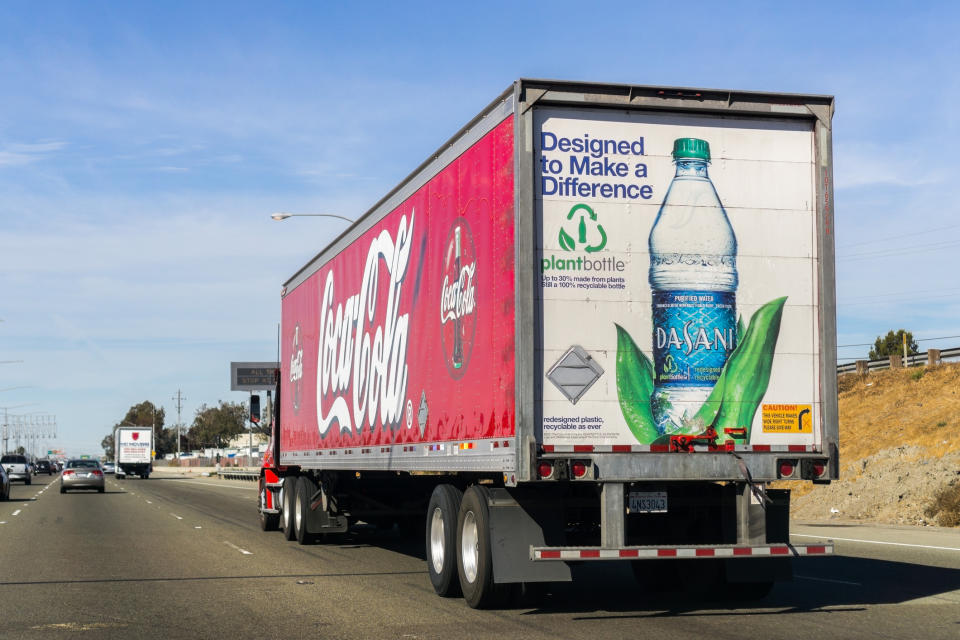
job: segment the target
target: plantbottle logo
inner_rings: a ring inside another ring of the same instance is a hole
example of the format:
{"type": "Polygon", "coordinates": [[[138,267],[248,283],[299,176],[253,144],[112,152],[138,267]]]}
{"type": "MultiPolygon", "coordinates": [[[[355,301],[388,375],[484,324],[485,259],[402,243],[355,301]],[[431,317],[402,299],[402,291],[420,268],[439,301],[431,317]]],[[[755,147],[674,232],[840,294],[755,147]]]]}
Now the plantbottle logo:
{"type": "Polygon", "coordinates": [[[301,404],[302,396],[303,358],[303,352],[301,336],[301,328],[298,322],[295,328],[293,337],[291,353],[289,380],[291,384],[293,396],[293,408],[295,413],[297,413],[301,404]]]}
{"type": "Polygon", "coordinates": [[[440,307],[442,343],[448,371],[453,378],[458,379],[464,375],[471,355],[476,327],[476,288],[477,266],[476,252],[469,226],[465,219],[458,218],[451,227],[445,247],[440,307]]]}
{"type": "Polygon", "coordinates": [[[597,214],[590,206],[581,203],[573,206],[568,213],[565,221],[559,232],[559,242],[562,249],[566,251],[575,251],[578,247],[588,253],[600,252],[605,246],[607,241],[607,236],[603,226],[599,223],[597,214]],[[576,239],[574,241],[574,235],[567,231],[567,227],[573,228],[576,239]]]}

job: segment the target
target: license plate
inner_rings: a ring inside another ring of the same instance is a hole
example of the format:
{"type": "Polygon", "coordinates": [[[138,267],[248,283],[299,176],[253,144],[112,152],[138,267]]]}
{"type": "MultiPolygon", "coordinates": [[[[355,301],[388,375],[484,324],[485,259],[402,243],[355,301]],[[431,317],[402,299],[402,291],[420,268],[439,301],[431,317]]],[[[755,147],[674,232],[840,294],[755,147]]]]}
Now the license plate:
{"type": "Polygon", "coordinates": [[[666,491],[631,491],[629,494],[629,513],[666,513],[668,510],[668,500],[666,491]]]}

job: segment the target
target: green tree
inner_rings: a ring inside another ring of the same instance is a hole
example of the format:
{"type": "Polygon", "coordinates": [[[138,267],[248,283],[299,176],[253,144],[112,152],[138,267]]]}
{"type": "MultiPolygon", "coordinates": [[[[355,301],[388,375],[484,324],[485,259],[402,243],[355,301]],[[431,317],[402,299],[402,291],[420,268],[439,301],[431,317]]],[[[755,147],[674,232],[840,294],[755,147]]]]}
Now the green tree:
{"type": "Polygon", "coordinates": [[[883,337],[877,337],[874,348],[869,351],[869,360],[875,360],[885,358],[891,355],[903,355],[903,346],[904,334],[906,337],[908,356],[919,353],[917,344],[913,339],[912,332],[905,331],[904,329],[900,329],[895,332],[891,330],[883,337]]]}
{"type": "Polygon", "coordinates": [[[165,410],[149,401],[144,401],[130,407],[122,420],[115,424],[108,435],[101,441],[101,445],[104,449],[107,459],[112,461],[114,457],[114,432],[118,426],[129,426],[150,427],[154,428],[154,448],[158,459],[171,450],[168,443],[173,442],[173,450],[176,450],[175,441],[175,436],[167,433],[171,429],[164,429],[165,410]]]}
{"type": "Polygon", "coordinates": [[[189,444],[193,448],[213,447],[226,444],[227,441],[246,431],[247,416],[247,408],[244,404],[225,402],[221,400],[216,407],[209,407],[204,403],[197,409],[194,420],[187,434],[189,444]]]}
{"type": "Polygon", "coordinates": [[[114,461],[115,453],[115,439],[113,433],[111,433],[104,437],[101,442],[101,445],[104,450],[105,456],[107,461],[114,461]]]}

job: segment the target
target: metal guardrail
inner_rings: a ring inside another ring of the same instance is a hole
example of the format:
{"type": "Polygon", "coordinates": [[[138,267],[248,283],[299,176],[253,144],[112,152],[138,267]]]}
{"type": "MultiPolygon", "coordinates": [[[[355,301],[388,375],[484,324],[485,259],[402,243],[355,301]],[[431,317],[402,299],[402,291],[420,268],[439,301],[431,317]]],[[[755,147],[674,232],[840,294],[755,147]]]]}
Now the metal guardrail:
{"type": "Polygon", "coordinates": [[[227,469],[222,469],[218,472],[218,476],[223,479],[245,480],[254,481],[258,480],[260,476],[260,471],[233,470],[227,469]]]}
{"type": "MultiPolygon", "coordinates": [[[[918,353],[907,357],[904,367],[914,366],[926,364],[928,360],[928,353],[918,353]]],[[[890,368],[890,362],[889,358],[874,360],[869,360],[867,366],[869,371],[886,369],[890,368]]],[[[940,361],[955,358],[960,358],[960,347],[947,349],[940,350],[940,361]]],[[[837,366],[837,374],[843,373],[856,372],[856,362],[851,362],[837,366]]]]}

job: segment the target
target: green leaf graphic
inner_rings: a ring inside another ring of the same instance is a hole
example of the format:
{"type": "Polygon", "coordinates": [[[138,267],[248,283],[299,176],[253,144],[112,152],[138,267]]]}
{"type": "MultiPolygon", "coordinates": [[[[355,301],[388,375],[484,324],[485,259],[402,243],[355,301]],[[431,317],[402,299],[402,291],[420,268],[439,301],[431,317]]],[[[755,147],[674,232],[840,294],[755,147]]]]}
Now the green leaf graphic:
{"type": "Polygon", "coordinates": [[[626,330],[616,323],[617,339],[616,373],[618,397],[622,413],[632,433],[642,445],[654,442],[658,436],[650,406],[650,401],[653,390],[653,366],[649,359],[641,352],[626,330]]]}
{"type": "Polygon", "coordinates": [[[559,242],[563,250],[568,251],[573,251],[575,248],[575,243],[573,239],[565,230],[561,228],[559,234],[559,242]]]}
{"type": "MultiPolygon", "coordinates": [[[[774,353],[779,333],[783,307],[787,297],[782,297],[767,303],[754,313],[740,342],[727,361],[709,397],[693,419],[704,425],[712,425],[718,433],[718,438],[721,442],[730,437],[724,433],[726,428],[747,428],[745,441],[749,441],[749,431],[757,408],[768,387],[774,353]]],[[[741,329],[742,322],[738,322],[738,335],[741,329]]]]}
{"type": "Polygon", "coordinates": [[[743,340],[746,328],[743,322],[742,314],[738,316],[737,327],[737,342],[738,346],[743,340]]]}

